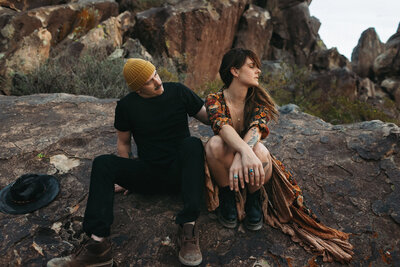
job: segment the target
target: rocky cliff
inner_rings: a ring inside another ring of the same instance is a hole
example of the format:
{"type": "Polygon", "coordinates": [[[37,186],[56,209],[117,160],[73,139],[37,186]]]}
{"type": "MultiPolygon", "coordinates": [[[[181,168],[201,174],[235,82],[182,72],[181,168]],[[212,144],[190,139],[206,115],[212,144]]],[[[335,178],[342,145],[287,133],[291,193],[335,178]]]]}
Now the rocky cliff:
{"type": "MultiPolygon", "coordinates": [[[[29,172],[54,174],[61,183],[61,191],[55,200],[46,207],[27,215],[9,215],[0,213],[0,266],[42,266],[52,257],[69,254],[84,237],[81,228],[88,190],[91,161],[98,155],[116,152],[116,135],[113,126],[115,99],[100,100],[92,97],[61,94],[22,96],[0,96],[0,187],[4,187],[21,175],[29,172]]],[[[334,126],[315,117],[299,112],[296,106],[288,105],[280,108],[281,115],[278,123],[270,125],[271,132],[264,143],[292,172],[303,190],[306,201],[323,222],[332,227],[351,233],[350,241],[355,246],[355,254],[350,266],[397,266],[400,262],[400,128],[396,125],[376,121],[334,126]]],[[[126,196],[116,194],[114,211],[115,217],[111,237],[114,245],[115,259],[119,266],[178,266],[174,214],[181,209],[180,197],[173,195],[149,196],[131,194],[126,196]]],[[[267,226],[257,233],[249,232],[242,226],[234,230],[228,230],[219,225],[214,214],[206,212],[205,207],[199,219],[200,243],[204,258],[202,266],[315,266],[322,265],[321,259],[309,254],[278,230],[267,226]]],[[[205,141],[213,134],[209,127],[191,119],[190,125],[191,133],[205,141]]],[[[341,266],[337,263],[323,263],[324,266],[341,266]]]]}
{"type": "Polygon", "coordinates": [[[77,57],[91,49],[99,49],[109,55],[117,49],[123,49],[119,56],[128,57],[130,53],[127,48],[133,39],[147,53],[157,62],[168,62],[168,66],[180,73],[186,85],[194,89],[217,78],[218,67],[224,52],[233,47],[245,47],[253,50],[266,62],[284,62],[313,70],[313,80],[323,85],[320,90],[343,92],[347,95],[351,92],[351,101],[358,100],[372,104],[396,120],[400,120],[399,34],[395,33],[386,44],[381,42],[374,29],[370,28],[363,33],[357,46],[354,50],[351,63],[335,49],[327,49],[317,33],[322,22],[311,16],[309,10],[310,0],[227,0],[205,1],[176,0],[156,1],[122,0],[92,1],[81,0],[11,1],[5,0],[0,2],[0,91],[9,96],[13,75],[19,72],[29,73],[49,58],[60,57],[77,57]]]}

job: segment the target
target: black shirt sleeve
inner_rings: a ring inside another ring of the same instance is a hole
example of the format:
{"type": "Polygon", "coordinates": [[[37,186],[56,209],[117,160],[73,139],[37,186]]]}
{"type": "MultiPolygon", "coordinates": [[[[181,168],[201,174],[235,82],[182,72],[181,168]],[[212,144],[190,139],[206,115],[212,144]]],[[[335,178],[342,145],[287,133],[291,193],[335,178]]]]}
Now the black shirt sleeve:
{"type": "Polygon", "coordinates": [[[182,98],[186,108],[186,112],[190,115],[188,116],[193,116],[197,114],[200,110],[204,104],[204,101],[194,92],[183,84],[180,84],[182,98]]]}
{"type": "Polygon", "coordinates": [[[115,115],[114,126],[117,130],[122,131],[127,131],[131,130],[130,127],[129,118],[128,120],[127,114],[123,107],[123,105],[120,100],[119,102],[118,100],[117,105],[115,111],[115,115]]]}

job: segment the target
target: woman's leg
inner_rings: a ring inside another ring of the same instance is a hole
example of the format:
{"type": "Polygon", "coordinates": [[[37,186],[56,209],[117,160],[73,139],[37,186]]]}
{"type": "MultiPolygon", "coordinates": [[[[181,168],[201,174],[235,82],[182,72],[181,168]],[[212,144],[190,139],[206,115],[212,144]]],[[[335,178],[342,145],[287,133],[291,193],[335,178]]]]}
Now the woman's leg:
{"type": "Polygon", "coordinates": [[[229,186],[229,170],[232,164],[234,156],[234,151],[230,148],[227,145],[219,135],[210,138],[208,142],[205,147],[206,155],[207,162],[209,167],[210,173],[217,183],[219,187],[224,187],[229,186]]]}
{"type": "Polygon", "coordinates": [[[272,173],[272,167],[271,156],[267,148],[262,144],[258,143],[253,150],[264,166],[265,178],[261,185],[257,186],[248,185],[248,192],[245,207],[246,216],[245,223],[246,228],[250,230],[256,231],[262,228],[262,215],[263,215],[261,206],[260,191],[261,186],[270,180],[272,173]]]}
{"type": "MultiPolygon", "coordinates": [[[[267,183],[270,179],[272,175],[272,163],[271,156],[267,148],[261,143],[257,143],[257,144],[253,149],[253,150],[262,163],[264,167],[265,177],[264,183],[263,184],[267,183]]],[[[248,184],[248,189],[251,194],[261,188],[264,185],[256,186],[248,184]]]]}
{"type": "Polygon", "coordinates": [[[236,203],[235,198],[235,191],[230,190],[229,183],[229,169],[231,166],[233,161],[234,155],[233,151],[226,145],[222,138],[218,136],[213,136],[208,142],[205,147],[207,162],[212,176],[216,181],[219,187],[220,187],[219,196],[220,203],[218,211],[218,219],[221,224],[225,227],[230,228],[235,228],[238,222],[237,219],[236,203]]]}

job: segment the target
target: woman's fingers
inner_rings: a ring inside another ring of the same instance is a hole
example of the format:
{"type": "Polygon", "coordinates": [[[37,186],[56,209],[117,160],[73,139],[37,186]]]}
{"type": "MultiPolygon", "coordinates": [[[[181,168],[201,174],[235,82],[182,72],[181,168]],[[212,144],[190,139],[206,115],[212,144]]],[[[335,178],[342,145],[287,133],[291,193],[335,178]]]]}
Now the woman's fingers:
{"type": "Polygon", "coordinates": [[[243,179],[243,175],[240,173],[236,173],[238,174],[234,174],[237,176],[234,176],[234,189],[235,191],[239,191],[239,179],[243,179]]]}
{"type": "Polygon", "coordinates": [[[260,174],[260,185],[264,185],[265,181],[265,175],[266,171],[264,169],[264,162],[261,167],[260,174]]]}
{"type": "Polygon", "coordinates": [[[240,176],[239,174],[239,179],[242,190],[243,189],[245,188],[245,179],[243,173],[243,171],[240,176]]]}
{"type": "Polygon", "coordinates": [[[233,181],[234,177],[234,173],[233,170],[230,170],[229,173],[229,184],[230,190],[233,190],[234,186],[233,181]]]}
{"type": "Polygon", "coordinates": [[[250,169],[254,171],[250,174],[254,176],[254,182],[255,186],[259,186],[260,184],[260,171],[258,167],[258,166],[253,169],[250,169]]]}
{"type": "Polygon", "coordinates": [[[250,183],[249,176],[249,167],[248,169],[245,165],[243,169],[243,170],[245,182],[248,183],[250,183]]]}
{"type": "Polygon", "coordinates": [[[240,169],[233,169],[229,171],[230,175],[230,179],[229,177],[230,186],[231,190],[239,191],[239,187],[241,183],[242,184],[242,188],[244,188],[244,183],[243,179],[244,179],[243,175],[243,171],[240,169]]]}
{"type": "Polygon", "coordinates": [[[255,174],[254,169],[253,167],[249,167],[247,173],[249,177],[249,184],[254,185],[255,183],[255,174]]]}

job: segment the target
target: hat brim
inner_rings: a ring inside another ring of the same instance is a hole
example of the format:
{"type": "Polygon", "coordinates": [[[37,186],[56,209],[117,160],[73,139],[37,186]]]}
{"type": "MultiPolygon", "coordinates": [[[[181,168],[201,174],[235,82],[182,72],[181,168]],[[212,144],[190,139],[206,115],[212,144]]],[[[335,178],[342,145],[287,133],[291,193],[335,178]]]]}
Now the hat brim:
{"type": "Polygon", "coordinates": [[[12,186],[15,182],[12,183],[3,188],[0,192],[0,212],[11,214],[23,214],[32,212],[47,205],[55,199],[59,192],[60,186],[58,180],[54,176],[48,175],[41,175],[41,178],[44,183],[46,187],[46,192],[38,199],[30,203],[22,204],[24,205],[17,204],[12,201],[10,195],[10,190],[12,186]]]}

